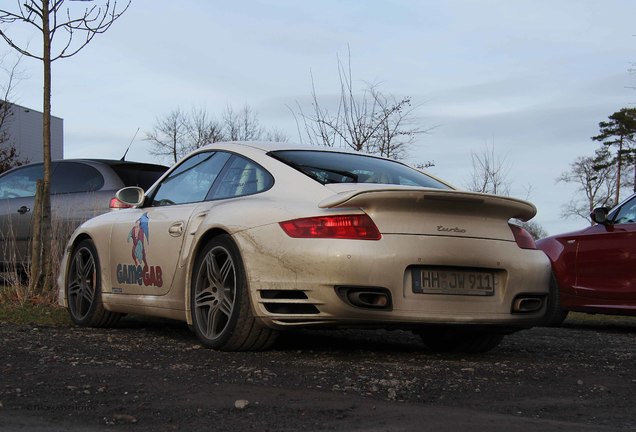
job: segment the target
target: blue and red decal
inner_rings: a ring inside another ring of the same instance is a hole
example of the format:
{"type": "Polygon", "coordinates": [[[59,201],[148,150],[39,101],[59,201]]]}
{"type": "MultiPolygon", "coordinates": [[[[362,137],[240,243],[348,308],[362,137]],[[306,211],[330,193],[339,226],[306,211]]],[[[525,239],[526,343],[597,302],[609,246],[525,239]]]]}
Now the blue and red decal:
{"type": "Polygon", "coordinates": [[[146,248],[149,244],[149,218],[147,213],[144,213],[135,223],[133,227],[130,231],[127,240],[129,244],[132,240],[132,254],[131,252],[132,263],[126,264],[117,264],[117,280],[119,284],[123,284],[151,286],[161,287],[163,284],[161,266],[156,266],[148,265],[146,254],[146,248]]]}

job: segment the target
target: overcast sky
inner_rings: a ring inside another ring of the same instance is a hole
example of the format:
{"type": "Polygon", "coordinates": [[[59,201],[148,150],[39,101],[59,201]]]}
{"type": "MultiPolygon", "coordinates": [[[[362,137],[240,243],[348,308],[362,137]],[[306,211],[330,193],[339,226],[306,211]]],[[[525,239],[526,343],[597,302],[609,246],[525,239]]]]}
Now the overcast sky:
{"type": "MultiPolygon", "coordinates": [[[[589,139],[598,132],[598,123],[623,107],[631,107],[636,100],[636,76],[628,71],[636,60],[636,2],[632,0],[340,0],[288,1],[133,0],[131,7],[107,33],[98,36],[77,56],[53,63],[53,114],[64,119],[65,157],[120,158],[139,128],[127,159],[155,162],[143,138],[157,119],[175,109],[203,108],[219,118],[226,106],[252,106],[263,126],[285,130],[292,141],[299,141],[290,107],[309,102],[312,74],[318,95],[326,100],[339,92],[337,58],[346,59],[349,49],[356,88],[363,89],[366,82],[377,84],[383,93],[413,99],[418,127],[435,129],[421,137],[409,152],[411,162],[434,160],[435,166],[428,171],[460,187],[467,187],[472,171],[471,152],[483,152],[489,145],[508,166],[513,196],[531,200],[538,208],[536,221],[551,234],[587,226],[583,219],[563,220],[560,207],[574,195],[574,188],[555,180],[579,156],[592,155],[597,144],[589,139]]],[[[41,63],[26,58],[21,62],[25,77],[15,89],[15,102],[41,111],[41,63]]],[[[7,32],[36,51],[40,36],[18,27],[4,27],[7,32]]],[[[6,9],[13,0],[1,0],[6,9]]]]}

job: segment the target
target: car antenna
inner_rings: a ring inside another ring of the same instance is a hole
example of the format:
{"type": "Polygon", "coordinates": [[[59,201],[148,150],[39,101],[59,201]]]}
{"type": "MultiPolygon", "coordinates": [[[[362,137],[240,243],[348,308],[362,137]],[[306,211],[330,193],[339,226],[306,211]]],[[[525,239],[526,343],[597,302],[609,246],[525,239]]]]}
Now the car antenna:
{"type": "Polygon", "coordinates": [[[138,127],[124,154],[120,160],[123,161],[125,161],[125,158],[135,138],[138,133],[140,128],[138,127]]]}

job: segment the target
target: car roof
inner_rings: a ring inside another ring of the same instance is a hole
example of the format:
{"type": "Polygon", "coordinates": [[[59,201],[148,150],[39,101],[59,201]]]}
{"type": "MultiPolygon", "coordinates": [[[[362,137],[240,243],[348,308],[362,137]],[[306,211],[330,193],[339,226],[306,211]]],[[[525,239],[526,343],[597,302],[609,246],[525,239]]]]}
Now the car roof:
{"type": "Polygon", "coordinates": [[[236,149],[238,146],[247,147],[260,150],[264,152],[290,150],[328,151],[332,152],[353,153],[359,153],[352,151],[335,147],[320,146],[314,145],[306,145],[290,142],[251,141],[230,141],[228,142],[218,142],[207,145],[201,148],[214,149],[225,149],[229,150],[236,149]]]}
{"type": "MultiPolygon", "coordinates": [[[[378,155],[370,154],[343,148],[314,145],[305,145],[292,142],[251,141],[232,141],[224,142],[220,141],[206,145],[194,150],[191,154],[201,151],[209,150],[215,150],[236,151],[238,147],[254,149],[267,153],[274,151],[291,151],[295,150],[302,151],[312,151],[317,152],[322,151],[336,153],[352,154],[375,158],[388,160],[408,166],[409,165],[401,161],[388,158],[378,155]]],[[[424,174],[446,185],[452,189],[459,189],[451,184],[425,171],[424,174]]]]}
{"type": "Polygon", "coordinates": [[[159,167],[168,168],[163,165],[136,161],[132,161],[109,159],[105,159],[83,158],[76,158],[72,159],[67,159],[55,160],[51,162],[86,162],[99,163],[111,166],[116,165],[142,165],[159,167]]]}
{"type": "MultiPolygon", "coordinates": [[[[51,161],[52,163],[67,162],[82,162],[95,163],[107,165],[111,166],[116,165],[142,165],[158,167],[167,168],[166,166],[158,164],[135,161],[118,160],[112,159],[88,158],[73,158],[71,159],[56,159],[51,161]]],[[[17,166],[11,168],[11,170],[22,167],[39,164],[43,164],[42,160],[37,162],[32,162],[17,166]]],[[[8,170],[4,172],[8,172],[8,170]]]]}

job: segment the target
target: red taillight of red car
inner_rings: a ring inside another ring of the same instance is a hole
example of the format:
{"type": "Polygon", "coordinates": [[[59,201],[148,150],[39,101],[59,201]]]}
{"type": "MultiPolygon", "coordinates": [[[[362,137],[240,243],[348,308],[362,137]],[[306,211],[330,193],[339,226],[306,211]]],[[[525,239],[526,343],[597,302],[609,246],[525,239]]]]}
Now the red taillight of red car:
{"type": "Polygon", "coordinates": [[[379,240],[381,235],[375,224],[369,216],[365,214],[359,214],[355,215],[343,215],[325,216],[305,218],[286,221],[278,223],[288,236],[295,238],[323,238],[346,239],[373,240],[379,240]]]}
{"type": "Polygon", "coordinates": [[[109,203],[109,208],[112,209],[117,209],[129,208],[133,207],[129,205],[124,203],[115,197],[112,197],[109,203]]]}
{"type": "Polygon", "coordinates": [[[515,240],[519,247],[523,249],[537,249],[535,242],[531,235],[523,228],[515,224],[509,223],[510,228],[513,234],[515,240]]]}

